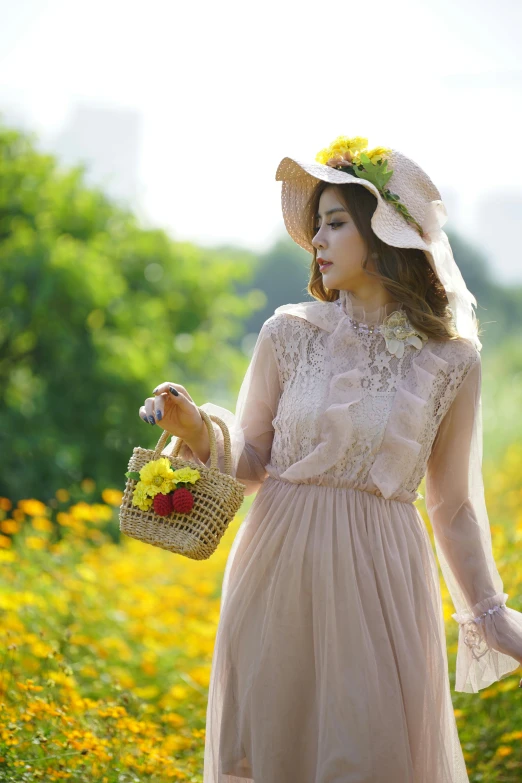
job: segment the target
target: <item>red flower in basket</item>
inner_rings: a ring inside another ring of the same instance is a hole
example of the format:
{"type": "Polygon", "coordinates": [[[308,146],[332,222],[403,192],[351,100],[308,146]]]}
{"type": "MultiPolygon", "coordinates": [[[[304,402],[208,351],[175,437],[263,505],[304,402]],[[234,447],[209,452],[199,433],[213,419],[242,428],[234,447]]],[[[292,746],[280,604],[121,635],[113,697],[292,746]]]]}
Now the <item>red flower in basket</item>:
{"type": "MultiPolygon", "coordinates": [[[[195,501],[194,496],[187,487],[181,487],[174,489],[172,495],[172,507],[174,512],[179,513],[189,513],[193,506],[195,501]]],[[[178,484],[194,484],[200,477],[200,471],[185,466],[174,471],[172,481],[178,484]]]]}
{"type": "Polygon", "coordinates": [[[159,493],[153,498],[153,504],[154,512],[158,515],[162,516],[166,516],[170,514],[173,510],[172,501],[172,493],[165,494],[159,493]]]}
{"type": "Polygon", "coordinates": [[[172,494],[172,510],[178,513],[188,513],[192,508],[194,504],[194,496],[187,488],[178,488],[172,494]]]}

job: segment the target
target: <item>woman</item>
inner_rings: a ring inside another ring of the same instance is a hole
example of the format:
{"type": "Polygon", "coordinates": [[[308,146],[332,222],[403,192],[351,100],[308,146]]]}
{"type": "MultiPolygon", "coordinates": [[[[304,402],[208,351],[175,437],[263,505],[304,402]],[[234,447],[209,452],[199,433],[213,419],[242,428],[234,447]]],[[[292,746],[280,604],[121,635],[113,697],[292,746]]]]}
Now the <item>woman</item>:
{"type": "MultiPolygon", "coordinates": [[[[468,780],[452,707],[440,589],[436,561],[423,520],[414,503],[421,480],[426,474],[426,504],[435,535],[437,554],[457,612],[460,631],[455,690],[476,692],[517,668],[522,661],[522,614],[505,605],[507,597],[494,562],[481,476],[480,352],[473,298],[464,284],[441,226],[445,215],[439,192],[421,168],[399,152],[382,148],[367,150],[367,139],[340,137],[310,164],[284,157],[275,177],[283,181],[282,201],[285,224],[293,239],[313,254],[308,291],[316,301],[280,306],[262,326],[234,413],[209,402],[200,407],[223,418],[230,428],[234,473],[256,497],[232,545],[223,580],[221,612],[214,651],[207,716],[204,781],[210,783],[464,783],[468,780]]],[[[181,384],[163,383],[139,411],[185,441],[179,456],[210,466],[208,435],[195,403],[181,384]]],[[[223,470],[223,438],[215,425],[223,470]]]]}

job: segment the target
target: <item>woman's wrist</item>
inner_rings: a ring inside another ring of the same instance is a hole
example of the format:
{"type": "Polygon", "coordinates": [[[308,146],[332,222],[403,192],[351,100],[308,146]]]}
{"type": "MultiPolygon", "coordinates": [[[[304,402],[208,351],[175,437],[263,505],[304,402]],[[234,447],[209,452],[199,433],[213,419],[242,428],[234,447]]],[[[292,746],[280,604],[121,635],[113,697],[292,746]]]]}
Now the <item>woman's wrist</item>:
{"type": "Polygon", "coordinates": [[[210,444],[208,431],[204,420],[201,418],[201,427],[194,435],[186,439],[185,443],[198,458],[201,462],[206,463],[210,456],[210,444]]]}

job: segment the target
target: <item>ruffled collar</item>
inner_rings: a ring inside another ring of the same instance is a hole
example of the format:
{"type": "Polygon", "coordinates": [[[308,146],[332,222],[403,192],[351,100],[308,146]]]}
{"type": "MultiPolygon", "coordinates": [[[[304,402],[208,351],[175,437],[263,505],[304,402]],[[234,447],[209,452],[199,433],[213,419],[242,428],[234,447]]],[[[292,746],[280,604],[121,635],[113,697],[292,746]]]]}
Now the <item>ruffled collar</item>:
{"type": "Polygon", "coordinates": [[[396,301],[389,302],[377,308],[366,309],[364,305],[356,302],[354,295],[351,291],[339,290],[339,298],[334,303],[341,308],[343,313],[356,321],[360,324],[365,324],[370,326],[382,324],[385,318],[395,311],[403,311],[403,303],[396,301]]]}
{"type": "Polygon", "coordinates": [[[275,310],[274,314],[286,313],[304,319],[334,335],[343,334],[345,338],[349,335],[355,339],[360,339],[361,334],[375,333],[383,336],[387,351],[398,358],[403,357],[407,345],[420,351],[428,340],[427,336],[412,326],[401,303],[397,302],[390,302],[374,310],[366,311],[363,305],[356,304],[349,291],[340,291],[340,298],[332,302],[319,301],[282,305],[275,310]]]}

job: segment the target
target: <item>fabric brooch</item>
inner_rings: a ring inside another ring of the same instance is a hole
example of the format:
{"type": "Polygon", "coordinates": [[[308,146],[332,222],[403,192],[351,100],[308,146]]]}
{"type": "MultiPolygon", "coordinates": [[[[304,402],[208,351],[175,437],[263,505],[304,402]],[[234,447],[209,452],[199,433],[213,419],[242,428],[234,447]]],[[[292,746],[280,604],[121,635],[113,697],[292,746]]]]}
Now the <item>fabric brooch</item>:
{"type": "Polygon", "coordinates": [[[400,196],[392,192],[386,186],[393,173],[393,169],[387,169],[388,162],[386,157],[392,150],[385,147],[378,147],[368,150],[368,139],[361,137],[350,138],[345,136],[339,136],[326,148],[317,153],[315,160],[320,163],[345,172],[353,176],[365,179],[373,184],[381,194],[382,198],[392,204],[406,220],[413,225],[422,238],[424,234],[423,228],[410,213],[405,204],[400,201],[400,196]]]}
{"type": "Polygon", "coordinates": [[[376,330],[380,332],[385,339],[387,351],[398,358],[402,358],[405,350],[405,345],[411,345],[416,349],[420,350],[428,339],[427,335],[418,330],[414,329],[404,312],[400,310],[396,310],[386,317],[376,330]]]}

